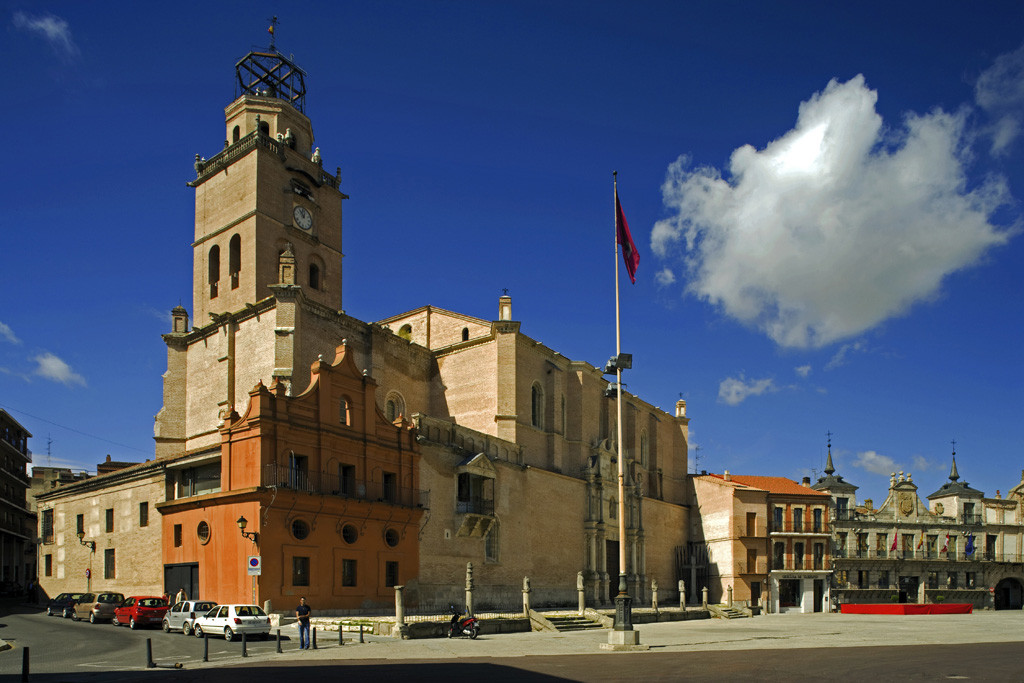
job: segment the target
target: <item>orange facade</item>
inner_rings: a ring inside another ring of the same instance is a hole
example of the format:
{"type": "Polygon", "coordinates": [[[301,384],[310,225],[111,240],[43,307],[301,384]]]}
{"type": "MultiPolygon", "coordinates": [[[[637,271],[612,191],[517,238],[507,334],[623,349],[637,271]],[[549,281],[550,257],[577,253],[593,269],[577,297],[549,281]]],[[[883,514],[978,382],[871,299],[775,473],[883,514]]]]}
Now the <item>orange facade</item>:
{"type": "Polygon", "coordinates": [[[299,396],[288,396],[284,385],[275,381],[269,388],[260,383],[251,391],[245,415],[232,414],[221,429],[220,490],[188,497],[177,497],[159,505],[163,526],[163,560],[168,576],[194,574],[199,597],[223,602],[271,601],[274,609],[290,609],[302,595],[317,609],[355,609],[393,603],[393,587],[418,575],[418,529],[427,501],[419,487],[419,452],[412,427],[401,417],[391,424],[376,407],[374,380],[357,369],[345,346],[340,346],[333,364],[321,360],[313,363],[309,388],[299,396]],[[261,575],[251,577],[246,564],[251,556],[260,556],[261,575]],[[258,543],[243,536],[236,520],[247,519],[246,533],[258,533],[258,543]]]}

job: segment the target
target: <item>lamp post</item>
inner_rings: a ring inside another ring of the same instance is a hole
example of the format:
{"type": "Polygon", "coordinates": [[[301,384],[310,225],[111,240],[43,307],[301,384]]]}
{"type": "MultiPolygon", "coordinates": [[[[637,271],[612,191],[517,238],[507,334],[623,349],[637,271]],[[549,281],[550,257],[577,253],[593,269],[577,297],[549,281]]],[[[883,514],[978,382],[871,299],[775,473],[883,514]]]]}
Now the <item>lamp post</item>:
{"type": "Polygon", "coordinates": [[[250,539],[254,544],[258,545],[258,540],[259,536],[258,532],[246,532],[245,530],[247,526],[247,521],[244,516],[240,516],[236,523],[240,530],[243,537],[250,539]]]}
{"type": "MultiPolygon", "coordinates": [[[[90,548],[91,554],[95,553],[96,543],[92,540],[84,540],[85,535],[84,530],[79,530],[77,535],[80,545],[90,548]]],[[[90,566],[86,570],[86,574],[87,584],[86,591],[91,592],[91,555],[90,556],[90,566]]]]}
{"type": "MultiPolygon", "coordinates": [[[[246,532],[247,522],[244,516],[240,516],[236,523],[243,537],[250,539],[254,544],[258,546],[259,538],[258,532],[246,532]]],[[[254,605],[256,602],[256,576],[252,575],[252,601],[254,605]]]]}

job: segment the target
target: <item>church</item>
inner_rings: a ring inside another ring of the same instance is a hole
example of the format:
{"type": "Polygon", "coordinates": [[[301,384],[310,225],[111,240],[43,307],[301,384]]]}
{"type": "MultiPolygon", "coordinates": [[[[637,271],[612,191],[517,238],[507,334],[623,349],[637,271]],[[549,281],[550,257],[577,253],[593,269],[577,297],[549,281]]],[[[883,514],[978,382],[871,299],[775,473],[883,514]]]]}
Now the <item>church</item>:
{"type": "Polygon", "coordinates": [[[195,158],[192,313],[180,305],[171,311],[162,407],[155,419],[155,458],[132,469],[59,488],[39,500],[53,525],[42,584],[46,593],[86,589],[81,570],[103,552],[103,575],[89,573],[91,589],[173,593],[183,586],[190,596],[226,602],[270,601],[277,610],[304,597],[319,610],[368,610],[394,605],[394,586],[403,586],[409,605],[461,602],[467,563],[473,563],[477,605],[515,603],[525,576],[531,579],[533,604],[574,604],[580,571],[590,606],[608,606],[617,587],[619,544],[626,544],[628,590],[635,600],[649,600],[651,580],[673,588],[681,577],[690,521],[687,488],[688,419],[682,399],[668,413],[635,395],[623,393],[623,453],[618,453],[616,410],[603,369],[568,358],[523,333],[529,324],[513,317],[511,296],[498,296],[493,318],[464,314],[426,305],[366,323],[343,313],[343,204],[340,170],[328,171],[305,109],[305,72],[274,48],[248,53],[235,67],[240,94],[224,110],[225,144],[214,156],[195,158]],[[626,465],[625,538],[619,536],[618,457],[626,465]],[[122,567],[141,542],[147,550],[122,567]]]}

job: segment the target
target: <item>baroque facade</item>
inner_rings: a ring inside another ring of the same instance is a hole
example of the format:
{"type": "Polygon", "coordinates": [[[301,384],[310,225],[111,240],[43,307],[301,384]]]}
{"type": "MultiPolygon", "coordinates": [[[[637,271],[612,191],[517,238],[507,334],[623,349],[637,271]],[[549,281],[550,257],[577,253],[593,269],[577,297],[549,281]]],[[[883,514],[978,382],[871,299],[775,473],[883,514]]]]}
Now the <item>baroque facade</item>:
{"type": "Polygon", "coordinates": [[[892,473],[885,500],[876,508],[870,498],[857,505],[854,498],[857,487],[837,476],[829,453],[825,474],[813,487],[832,496],[835,569],[832,593],[836,603],[885,603],[893,601],[917,603],[949,602],[972,603],[976,608],[1019,609],[1024,605],[1024,517],[1022,513],[1024,478],[1003,498],[999,491],[992,499],[960,480],[954,453],[948,482],[922,500],[910,473],[892,473]]]}
{"type": "MultiPolygon", "coordinates": [[[[688,423],[684,401],[668,413],[634,395],[624,394],[623,438],[628,471],[626,539],[618,535],[615,412],[602,371],[585,362],[571,360],[522,333],[508,296],[501,297],[493,321],[427,305],[368,324],[344,313],[342,301],[342,206],[340,175],[326,172],[304,106],[303,71],[278,52],[252,52],[239,63],[242,94],[225,109],[225,148],[209,159],[196,157],[192,311],[177,306],[171,313],[162,407],[155,420],[156,458],[164,477],[152,504],[159,517],[163,590],[173,592],[182,584],[221,602],[254,599],[289,605],[305,594],[318,609],[359,609],[389,605],[393,585],[404,584],[407,602],[444,600],[460,593],[467,562],[473,562],[478,593],[484,600],[517,594],[526,575],[540,601],[575,600],[577,572],[581,572],[592,604],[607,604],[618,572],[618,543],[627,543],[627,576],[633,596],[643,600],[652,577],[671,585],[679,572],[675,558],[688,541],[687,455],[688,423]],[[285,80],[246,82],[242,73],[289,74],[285,80]]],[[[112,474],[89,480],[101,488],[112,474]]]]}

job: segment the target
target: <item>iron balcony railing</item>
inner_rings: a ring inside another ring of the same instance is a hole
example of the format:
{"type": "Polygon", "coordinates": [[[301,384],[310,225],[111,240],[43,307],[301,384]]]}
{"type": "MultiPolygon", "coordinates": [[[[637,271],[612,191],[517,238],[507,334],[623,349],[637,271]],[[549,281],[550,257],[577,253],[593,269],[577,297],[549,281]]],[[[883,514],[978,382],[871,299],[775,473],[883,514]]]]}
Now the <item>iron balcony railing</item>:
{"type": "Polygon", "coordinates": [[[824,521],[818,524],[798,522],[786,521],[779,523],[773,520],[769,525],[769,532],[774,533],[794,533],[817,534],[826,534],[830,533],[830,528],[828,523],[824,521]]]}
{"type": "MultiPolygon", "coordinates": [[[[261,146],[276,154],[283,160],[285,156],[285,151],[286,144],[256,130],[241,138],[208,160],[197,159],[195,166],[197,177],[190,185],[196,186],[207,178],[225,169],[238,159],[244,156],[257,147],[261,146]]],[[[339,189],[340,183],[340,176],[331,175],[320,167],[314,172],[321,184],[326,185],[334,189],[339,189]]]]}
{"type": "Polygon", "coordinates": [[[396,486],[323,472],[311,472],[298,470],[273,463],[264,466],[263,470],[262,485],[295,490],[313,494],[334,496],[363,501],[381,502],[404,507],[429,508],[429,491],[396,486]]]}
{"type": "Polygon", "coordinates": [[[802,559],[789,557],[783,559],[777,558],[773,558],[772,565],[772,570],[791,570],[796,571],[819,570],[830,570],[834,567],[831,558],[822,557],[816,558],[809,556],[804,556],[802,559]]]}
{"type": "Polygon", "coordinates": [[[456,506],[456,512],[461,513],[468,513],[484,515],[494,515],[494,500],[478,499],[480,500],[461,501],[457,501],[456,506]]]}
{"type": "Polygon", "coordinates": [[[833,556],[839,558],[862,559],[915,560],[938,561],[954,561],[969,562],[980,561],[1010,563],[1024,563],[1024,559],[1020,553],[1003,554],[976,551],[968,555],[962,550],[955,550],[946,552],[926,549],[918,550],[875,550],[859,549],[847,551],[833,551],[833,556]]]}

